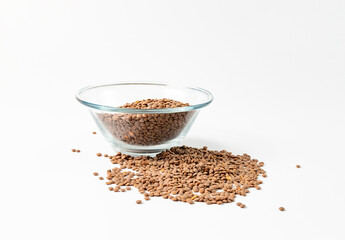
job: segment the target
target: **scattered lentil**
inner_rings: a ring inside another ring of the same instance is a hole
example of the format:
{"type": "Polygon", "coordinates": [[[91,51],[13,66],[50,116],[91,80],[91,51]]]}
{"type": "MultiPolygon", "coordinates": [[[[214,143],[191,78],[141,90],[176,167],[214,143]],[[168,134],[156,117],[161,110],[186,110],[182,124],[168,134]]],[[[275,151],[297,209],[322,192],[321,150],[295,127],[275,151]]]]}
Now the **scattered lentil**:
{"type": "Polygon", "coordinates": [[[141,200],[137,200],[136,203],[138,204],[142,204],[142,201],[141,200]]]}
{"type": "Polygon", "coordinates": [[[285,211],[285,208],[283,207],[279,207],[280,212],[281,211],[285,211]]]}
{"type": "Polygon", "coordinates": [[[94,176],[98,176],[99,174],[96,172],[93,173],[94,176]]]}
{"type": "Polygon", "coordinates": [[[76,152],[76,149],[72,149],[72,152],[76,152]]]}
{"type": "Polygon", "coordinates": [[[79,149],[75,151],[79,153],[81,151],[79,149]]]}
{"type": "MultiPolygon", "coordinates": [[[[219,204],[230,203],[234,201],[237,195],[245,196],[249,192],[249,188],[258,187],[259,182],[258,177],[266,173],[260,166],[257,160],[251,159],[249,155],[234,155],[230,152],[224,150],[220,151],[210,151],[205,147],[200,149],[184,146],[169,149],[162,152],[155,157],[143,156],[134,157],[120,153],[109,157],[113,164],[119,164],[120,166],[107,171],[108,185],[115,184],[116,186],[114,190],[124,192],[132,186],[136,187],[145,198],[154,197],[159,197],[168,198],[174,201],[180,201],[192,204],[195,202],[204,202],[207,204],[219,204]],[[128,186],[124,188],[119,188],[122,186],[128,186]]],[[[246,206],[241,203],[237,203],[241,208],[246,206]]]]}
{"type": "Polygon", "coordinates": [[[99,180],[104,180],[104,178],[103,177],[99,177],[99,180]]]}
{"type": "Polygon", "coordinates": [[[100,153],[95,154],[99,157],[103,155],[100,153]]]}
{"type": "Polygon", "coordinates": [[[297,169],[298,168],[302,167],[300,165],[296,165],[297,169]]]}
{"type": "Polygon", "coordinates": [[[96,132],[92,132],[92,134],[96,134],[96,132]]]}
{"type": "Polygon", "coordinates": [[[147,201],[150,200],[150,197],[147,196],[143,198],[147,201]]]}

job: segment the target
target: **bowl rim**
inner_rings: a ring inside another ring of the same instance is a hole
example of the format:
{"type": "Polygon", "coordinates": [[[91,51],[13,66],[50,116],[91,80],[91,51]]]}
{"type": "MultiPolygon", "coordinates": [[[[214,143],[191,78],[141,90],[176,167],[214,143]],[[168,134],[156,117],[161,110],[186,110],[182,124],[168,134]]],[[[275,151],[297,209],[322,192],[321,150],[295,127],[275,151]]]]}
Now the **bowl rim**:
{"type": "Polygon", "coordinates": [[[212,94],[208,91],[202,88],[196,87],[191,87],[179,84],[173,84],[161,82],[143,81],[144,82],[137,81],[133,82],[127,81],[129,82],[120,82],[110,83],[91,85],[80,89],[76,94],[76,99],[82,104],[90,108],[96,109],[98,110],[111,112],[130,113],[145,113],[149,114],[156,113],[170,113],[185,112],[194,110],[202,108],[210,104],[214,99],[212,94]],[[104,105],[99,104],[83,100],[82,96],[81,96],[83,92],[96,88],[102,87],[113,86],[118,86],[121,85],[151,85],[171,87],[184,88],[194,90],[202,93],[207,96],[207,100],[203,102],[196,104],[184,107],[171,108],[157,109],[133,109],[116,107],[104,105]]]}

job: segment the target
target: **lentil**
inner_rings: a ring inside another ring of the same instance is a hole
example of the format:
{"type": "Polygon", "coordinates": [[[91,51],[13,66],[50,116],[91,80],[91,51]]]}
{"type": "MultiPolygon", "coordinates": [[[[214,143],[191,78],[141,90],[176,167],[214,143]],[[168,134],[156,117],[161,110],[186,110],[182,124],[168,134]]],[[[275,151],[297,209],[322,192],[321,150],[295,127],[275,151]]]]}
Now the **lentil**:
{"type": "Polygon", "coordinates": [[[297,169],[298,168],[302,167],[300,165],[296,165],[297,169]]]}
{"type": "Polygon", "coordinates": [[[281,211],[285,211],[285,208],[283,207],[279,207],[280,212],[281,211]]]}
{"type": "Polygon", "coordinates": [[[99,157],[103,155],[100,153],[95,154],[99,157]]]}
{"type": "Polygon", "coordinates": [[[96,172],[93,173],[94,176],[98,176],[99,174],[96,172]]]}
{"type": "Polygon", "coordinates": [[[142,201],[141,200],[137,200],[136,203],[138,204],[142,204],[142,201]]]}
{"type": "MultiPolygon", "coordinates": [[[[167,113],[151,114],[136,114],[118,113],[114,114],[104,113],[97,114],[98,119],[112,136],[128,144],[139,145],[144,146],[160,144],[164,143],[178,136],[185,127],[190,118],[197,112],[194,111],[190,111],[186,112],[167,113]]],[[[119,108],[136,109],[158,109],[184,107],[188,106],[190,104],[164,98],[162,99],[145,99],[131,103],[127,103],[119,108]]]]}
{"type": "MultiPolygon", "coordinates": [[[[245,196],[249,192],[249,188],[255,187],[260,190],[258,177],[267,173],[260,167],[259,163],[246,154],[242,155],[234,155],[230,152],[224,150],[220,151],[215,151],[207,150],[207,147],[199,149],[185,146],[171,148],[160,153],[154,157],[144,156],[135,157],[120,153],[108,157],[113,164],[118,164],[119,166],[107,171],[108,185],[115,184],[116,186],[114,190],[124,192],[131,189],[130,186],[134,186],[145,196],[145,200],[151,197],[156,197],[160,196],[166,199],[185,202],[192,204],[196,201],[208,204],[217,204],[230,203],[234,201],[237,195],[245,196]],[[120,186],[128,186],[124,188],[120,188],[120,186]]],[[[242,208],[246,206],[240,202],[236,204],[242,208]]]]}

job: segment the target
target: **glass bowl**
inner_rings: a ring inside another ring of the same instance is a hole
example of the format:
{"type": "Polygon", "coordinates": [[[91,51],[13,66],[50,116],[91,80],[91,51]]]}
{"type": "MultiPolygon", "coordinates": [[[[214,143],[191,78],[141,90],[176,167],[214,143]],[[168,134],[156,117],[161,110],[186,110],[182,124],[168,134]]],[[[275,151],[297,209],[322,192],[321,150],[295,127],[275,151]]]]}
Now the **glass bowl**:
{"type": "Polygon", "coordinates": [[[126,82],[124,83],[119,83],[89,86],[79,90],[76,96],[78,101],[89,108],[90,112],[101,132],[116,151],[132,155],[154,155],[164,150],[172,147],[178,145],[188,132],[198,114],[200,109],[208,105],[212,102],[213,98],[212,94],[206,90],[200,88],[149,82],[126,82]],[[183,107],[159,109],[138,109],[120,108],[122,105],[144,99],[163,99],[163,98],[175,100],[185,103],[189,103],[189,106],[183,107]]]}

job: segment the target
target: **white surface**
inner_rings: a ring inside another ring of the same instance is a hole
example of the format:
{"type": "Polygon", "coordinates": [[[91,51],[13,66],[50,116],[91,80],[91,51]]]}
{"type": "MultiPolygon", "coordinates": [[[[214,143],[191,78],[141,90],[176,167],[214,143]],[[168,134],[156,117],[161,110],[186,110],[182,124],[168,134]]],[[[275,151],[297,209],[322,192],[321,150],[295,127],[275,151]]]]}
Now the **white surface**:
{"type": "Polygon", "coordinates": [[[345,192],[344,187],[345,83],[345,1],[329,1],[145,1],[43,1],[0,1],[0,106],[2,110],[0,129],[1,150],[0,199],[0,239],[220,239],[344,239],[345,192]],[[206,145],[214,149],[226,149],[238,154],[245,152],[264,162],[268,175],[260,191],[252,190],[248,196],[239,200],[248,206],[242,210],[234,204],[211,206],[203,204],[188,205],[161,199],[154,199],[141,205],[134,204],[136,200],[142,198],[135,189],[127,193],[110,193],[105,184],[92,175],[95,170],[102,174],[112,166],[107,159],[95,157],[96,152],[113,153],[101,135],[92,135],[95,125],[88,113],[73,97],[76,90],[86,85],[107,81],[145,80],[174,82],[206,88],[214,94],[216,100],[200,114],[184,143],[199,147],[206,145]],[[72,148],[82,149],[80,154],[70,152],[72,148]],[[287,212],[277,211],[283,205],[287,212]],[[301,169],[296,169],[295,164],[301,164],[301,169]]]}

